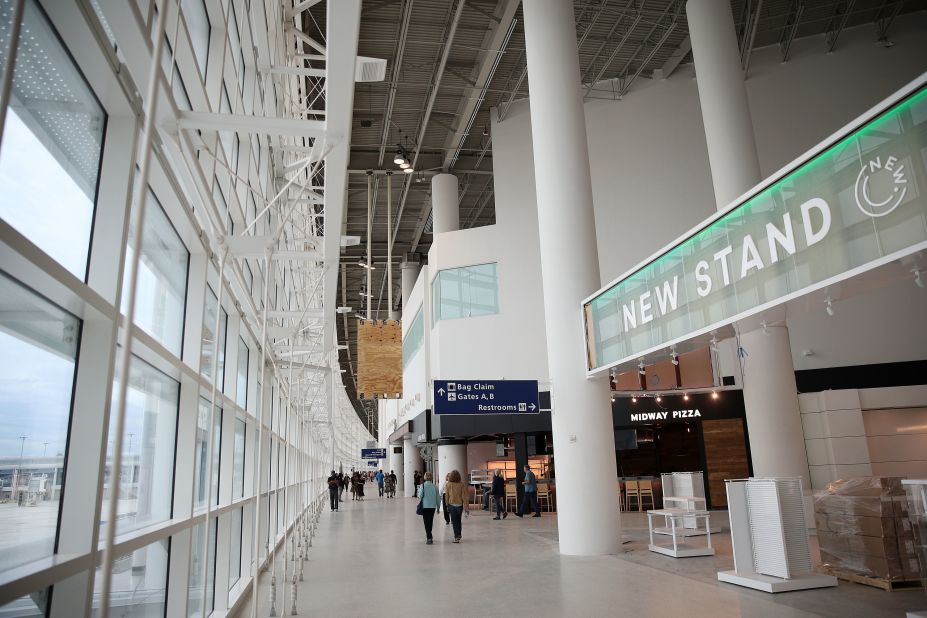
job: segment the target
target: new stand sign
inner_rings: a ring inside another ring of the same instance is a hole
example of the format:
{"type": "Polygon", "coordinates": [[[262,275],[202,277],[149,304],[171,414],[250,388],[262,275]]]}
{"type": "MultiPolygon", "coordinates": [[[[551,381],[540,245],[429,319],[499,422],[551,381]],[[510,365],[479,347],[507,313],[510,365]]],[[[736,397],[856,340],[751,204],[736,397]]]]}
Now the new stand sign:
{"type": "Polygon", "coordinates": [[[537,380],[475,381],[471,380],[434,380],[434,414],[531,414],[540,412],[537,380]]]}
{"type": "MultiPolygon", "coordinates": [[[[794,298],[927,249],[927,156],[927,90],[924,76],[803,158],[801,162],[780,173],[649,260],[584,301],[582,309],[587,343],[587,370],[591,375],[733,322],[794,298]]],[[[927,266],[915,258],[904,266],[910,271],[927,266]]]]}

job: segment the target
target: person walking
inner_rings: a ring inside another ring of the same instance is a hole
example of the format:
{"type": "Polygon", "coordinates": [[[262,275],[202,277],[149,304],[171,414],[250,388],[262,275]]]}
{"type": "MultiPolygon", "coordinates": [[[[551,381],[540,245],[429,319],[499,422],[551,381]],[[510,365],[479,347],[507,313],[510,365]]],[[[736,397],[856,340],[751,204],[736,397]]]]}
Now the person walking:
{"type": "Polygon", "coordinates": [[[376,474],[375,479],[377,483],[378,487],[378,493],[379,497],[384,497],[384,484],[385,476],[382,470],[383,469],[379,469],[376,474]]]}
{"type": "Polygon", "coordinates": [[[440,497],[438,489],[433,482],[433,477],[431,472],[426,472],[424,476],[424,480],[417,490],[416,494],[421,502],[423,521],[426,534],[426,544],[430,545],[433,544],[432,528],[435,513],[440,507],[440,497]]]}
{"type": "Polygon", "coordinates": [[[422,481],[421,475],[419,471],[415,470],[413,475],[414,489],[414,495],[418,495],[418,489],[422,481]]]}
{"type": "Polygon", "coordinates": [[[362,501],[364,497],[364,487],[366,480],[366,474],[362,473],[358,476],[357,491],[358,500],[362,501]]]}
{"type": "Polygon", "coordinates": [[[334,470],[332,470],[330,475],[327,480],[328,487],[329,491],[331,511],[333,512],[338,510],[339,500],[339,493],[340,481],[334,470]]]}
{"type": "Polygon", "coordinates": [[[525,464],[524,469],[525,475],[523,480],[524,490],[523,499],[516,515],[521,519],[526,511],[526,506],[536,513],[532,516],[537,518],[541,517],[539,503],[537,499],[537,479],[535,474],[531,471],[529,466],[525,464]]]}
{"type": "Polygon", "coordinates": [[[392,469],[388,477],[388,486],[389,490],[388,493],[390,498],[395,498],[397,483],[397,476],[392,469]]]}
{"type": "Polygon", "coordinates": [[[446,525],[450,525],[450,515],[447,507],[448,507],[446,492],[446,488],[450,478],[450,472],[445,475],[445,478],[440,489],[441,493],[442,503],[442,507],[444,510],[444,517],[446,525]]]}
{"type": "Polygon", "coordinates": [[[495,506],[496,516],[492,519],[496,520],[503,519],[507,517],[508,513],[505,506],[505,480],[500,469],[495,469],[492,481],[491,492],[492,496],[495,501],[495,506]]]}
{"type": "Polygon", "coordinates": [[[453,543],[460,543],[462,536],[462,519],[464,510],[469,518],[469,504],[467,487],[462,481],[461,476],[459,471],[455,469],[448,474],[448,480],[445,486],[445,498],[446,502],[445,511],[450,511],[450,518],[453,525],[454,539],[453,543]]]}
{"type": "Polygon", "coordinates": [[[343,494],[346,483],[345,480],[345,475],[341,472],[339,472],[337,477],[338,481],[338,495],[339,503],[343,498],[343,494]]]}

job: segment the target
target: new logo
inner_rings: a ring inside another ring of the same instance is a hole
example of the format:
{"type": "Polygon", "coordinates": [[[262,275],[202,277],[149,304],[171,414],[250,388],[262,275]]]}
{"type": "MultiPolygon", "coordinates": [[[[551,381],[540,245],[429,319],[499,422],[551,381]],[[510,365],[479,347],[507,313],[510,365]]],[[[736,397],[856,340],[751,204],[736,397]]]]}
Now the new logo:
{"type": "Polygon", "coordinates": [[[887,215],[897,208],[904,199],[907,189],[907,180],[904,170],[904,165],[900,165],[897,157],[889,156],[883,161],[880,156],[869,161],[860,171],[855,184],[855,199],[858,206],[863,213],[872,217],[881,217],[887,215]]]}

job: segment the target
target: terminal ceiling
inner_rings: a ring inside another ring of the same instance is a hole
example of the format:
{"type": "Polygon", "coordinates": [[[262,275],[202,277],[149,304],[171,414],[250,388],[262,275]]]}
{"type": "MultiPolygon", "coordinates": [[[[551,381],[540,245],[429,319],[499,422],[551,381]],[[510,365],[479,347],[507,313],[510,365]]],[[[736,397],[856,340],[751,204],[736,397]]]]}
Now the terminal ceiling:
{"type": "MultiPolygon", "coordinates": [[[[447,171],[459,178],[460,222],[462,230],[495,223],[492,168],[491,109],[496,108],[503,121],[509,104],[529,97],[522,11],[520,0],[364,0],[361,18],[358,55],[388,60],[385,80],[355,85],[347,199],[342,234],[359,237],[360,243],[343,249],[340,262],[338,304],[354,308],[339,318],[337,339],[349,347],[338,354],[346,389],[361,417],[375,434],[377,425],[375,404],[356,399],[356,324],[366,313],[366,293],[372,294],[372,319],[388,319],[391,309],[400,310],[400,262],[408,255],[425,261],[431,242],[430,176],[447,171]],[[366,259],[368,186],[367,170],[372,171],[372,272],[368,282],[367,270],[357,263],[366,259]],[[415,173],[405,174],[392,162],[399,144],[406,149],[414,163],[415,173]],[[388,306],[386,273],[387,243],[392,240],[392,308],[388,306]],[[392,171],[392,225],[387,225],[387,171],[392,171]]],[[[632,94],[636,80],[667,78],[679,65],[692,62],[684,0],[573,0],[584,97],[616,101],[632,94]]],[[[874,43],[890,44],[892,22],[904,13],[926,8],[923,0],[731,0],[745,70],[749,73],[750,53],[758,47],[776,46],[787,61],[793,39],[819,36],[821,52],[839,51],[841,31],[849,27],[871,24],[874,43]]],[[[324,28],[325,8],[323,3],[307,12],[307,29],[324,28]]]]}

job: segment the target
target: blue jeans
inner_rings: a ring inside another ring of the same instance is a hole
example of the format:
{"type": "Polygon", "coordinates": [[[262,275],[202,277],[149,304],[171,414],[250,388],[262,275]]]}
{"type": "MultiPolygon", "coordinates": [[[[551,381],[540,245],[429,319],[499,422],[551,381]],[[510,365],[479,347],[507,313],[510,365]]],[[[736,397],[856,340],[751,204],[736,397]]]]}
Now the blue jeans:
{"type": "Polygon", "coordinates": [[[462,523],[463,505],[448,505],[447,510],[449,511],[455,539],[461,538],[462,523]]]}
{"type": "Polygon", "coordinates": [[[536,515],[540,515],[540,509],[536,491],[525,491],[523,495],[523,499],[518,512],[519,515],[523,515],[528,510],[534,510],[536,515]]]}

